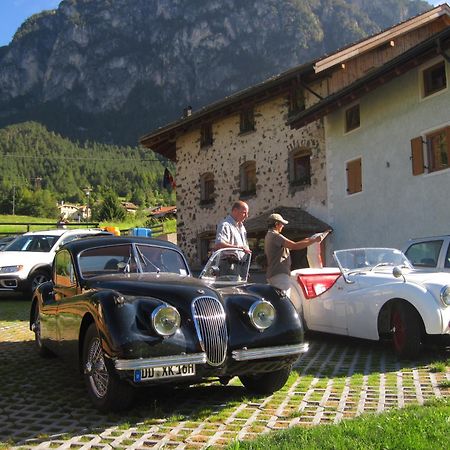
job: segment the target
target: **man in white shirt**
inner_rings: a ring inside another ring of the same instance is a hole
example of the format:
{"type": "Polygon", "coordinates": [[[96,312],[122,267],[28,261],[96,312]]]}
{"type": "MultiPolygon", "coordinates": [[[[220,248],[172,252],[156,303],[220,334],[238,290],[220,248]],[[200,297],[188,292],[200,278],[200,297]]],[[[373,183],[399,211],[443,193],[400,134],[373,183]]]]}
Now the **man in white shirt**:
{"type": "Polygon", "coordinates": [[[246,230],[243,223],[248,216],[249,209],[248,204],[242,201],[238,201],[233,204],[231,212],[225,219],[220,222],[217,228],[215,246],[215,250],[226,248],[237,248],[242,249],[245,253],[236,251],[224,252],[220,260],[219,266],[220,270],[220,276],[234,275],[238,274],[242,277],[247,276],[243,272],[245,267],[246,255],[251,253],[248,243],[246,230]]]}
{"type": "Polygon", "coordinates": [[[243,223],[248,216],[249,209],[248,204],[243,201],[238,201],[233,204],[231,212],[226,218],[218,224],[215,243],[215,250],[223,248],[238,248],[242,249],[247,253],[251,253],[248,245],[246,229],[243,223]]]}

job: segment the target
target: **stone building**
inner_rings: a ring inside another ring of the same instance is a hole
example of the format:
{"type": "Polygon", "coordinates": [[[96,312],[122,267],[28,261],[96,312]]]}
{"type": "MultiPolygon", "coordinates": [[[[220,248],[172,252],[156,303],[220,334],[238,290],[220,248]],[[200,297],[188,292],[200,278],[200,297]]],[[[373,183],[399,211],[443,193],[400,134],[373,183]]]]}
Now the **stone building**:
{"type": "MultiPolygon", "coordinates": [[[[293,239],[298,239],[333,225],[328,200],[333,187],[332,180],[327,179],[327,148],[329,144],[324,125],[325,109],[314,115],[314,106],[344,89],[373,70],[382,66],[447,27],[450,12],[448,6],[443,5],[330,55],[297,67],[194,112],[188,107],[181,119],[143,136],[140,143],[177,163],[177,188],[178,242],[193,265],[200,265],[206,258],[215,234],[216,225],[229,211],[233,202],[238,199],[246,200],[250,208],[250,217],[247,224],[254,252],[258,254],[261,238],[265,232],[265,224],[259,218],[271,211],[288,210],[295,217],[308,217],[308,221],[294,220],[286,228],[286,234],[293,239]],[[298,119],[309,112],[308,119],[303,125],[298,119]]],[[[350,120],[357,120],[359,116],[350,112],[350,120]]]]}

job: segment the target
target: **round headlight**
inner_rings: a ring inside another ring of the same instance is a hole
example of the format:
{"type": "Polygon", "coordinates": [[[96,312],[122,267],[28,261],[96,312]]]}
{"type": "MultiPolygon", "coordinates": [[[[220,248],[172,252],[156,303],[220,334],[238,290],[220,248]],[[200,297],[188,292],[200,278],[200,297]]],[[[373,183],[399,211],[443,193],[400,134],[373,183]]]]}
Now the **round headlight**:
{"type": "Polygon", "coordinates": [[[162,336],[171,336],[179,329],[181,321],[180,315],[177,310],[173,307],[168,305],[160,305],[153,311],[152,316],[152,323],[153,327],[158,334],[162,336]]]}
{"type": "Polygon", "coordinates": [[[448,286],[445,286],[441,289],[440,296],[442,303],[446,306],[450,306],[450,285],[446,285],[448,286]]]}
{"type": "Polygon", "coordinates": [[[267,301],[263,300],[258,300],[252,304],[249,310],[249,315],[251,323],[259,330],[262,331],[270,327],[273,323],[275,319],[276,314],[275,309],[271,303],[267,301]]]}

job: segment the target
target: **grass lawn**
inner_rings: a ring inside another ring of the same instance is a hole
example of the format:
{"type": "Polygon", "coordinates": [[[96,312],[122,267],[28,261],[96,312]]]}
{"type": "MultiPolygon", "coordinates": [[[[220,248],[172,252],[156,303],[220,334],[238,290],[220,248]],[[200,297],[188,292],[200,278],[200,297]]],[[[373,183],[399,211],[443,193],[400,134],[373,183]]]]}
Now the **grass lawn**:
{"type": "Polygon", "coordinates": [[[228,446],[228,450],[258,450],[281,449],[285,450],[312,449],[326,450],[351,449],[363,450],[374,449],[393,449],[397,450],[424,449],[449,449],[450,403],[448,399],[429,401],[422,406],[415,405],[381,414],[367,414],[355,419],[342,421],[339,425],[322,425],[310,428],[295,427],[281,432],[264,435],[253,441],[235,441],[228,446]]]}
{"type": "MultiPolygon", "coordinates": [[[[52,224],[52,226],[44,225],[30,225],[30,231],[46,230],[50,228],[56,228],[56,224],[57,220],[53,218],[38,218],[29,216],[7,215],[0,215],[0,235],[3,233],[23,233],[27,231],[27,225],[1,225],[4,223],[10,223],[14,222],[19,223],[27,223],[31,224],[36,223],[47,223],[52,224]]],[[[147,218],[143,217],[144,218],[129,218],[123,222],[100,222],[99,226],[104,227],[109,226],[116,227],[120,230],[126,230],[137,227],[146,227],[147,218]]],[[[176,219],[171,219],[163,222],[164,233],[176,233],[176,219]]],[[[80,228],[85,228],[83,222],[79,223],[80,228]]]]}

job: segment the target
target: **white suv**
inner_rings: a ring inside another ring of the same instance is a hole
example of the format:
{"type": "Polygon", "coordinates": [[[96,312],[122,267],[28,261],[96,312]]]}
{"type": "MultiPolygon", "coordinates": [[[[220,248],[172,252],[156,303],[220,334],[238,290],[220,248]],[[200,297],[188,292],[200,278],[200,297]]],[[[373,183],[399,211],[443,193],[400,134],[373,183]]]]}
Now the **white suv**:
{"type": "Polygon", "coordinates": [[[103,231],[99,229],[56,229],[45,231],[29,232],[20,236],[3,248],[0,254],[0,291],[22,292],[28,297],[30,297],[38,285],[50,279],[51,275],[51,268],[56,251],[62,245],[75,239],[102,234],[111,235],[111,233],[103,231]]]}
{"type": "Polygon", "coordinates": [[[410,239],[403,250],[403,251],[415,268],[436,271],[450,272],[450,235],[442,235],[444,236],[439,236],[410,239]]]}

